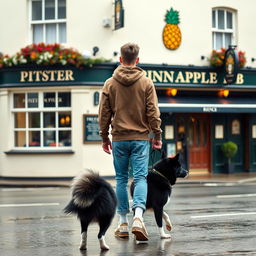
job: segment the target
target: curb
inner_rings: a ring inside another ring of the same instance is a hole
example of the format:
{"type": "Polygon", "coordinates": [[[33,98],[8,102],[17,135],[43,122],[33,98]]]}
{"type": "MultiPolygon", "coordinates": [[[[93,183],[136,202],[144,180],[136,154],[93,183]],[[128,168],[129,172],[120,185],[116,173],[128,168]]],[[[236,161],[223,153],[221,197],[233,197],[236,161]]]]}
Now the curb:
{"type": "MultiPolygon", "coordinates": [[[[211,185],[218,184],[238,184],[242,185],[243,184],[256,183],[256,174],[249,178],[249,176],[241,175],[214,177],[194,177],[190,179],[177,179],[176,185],[192,185],[213,184],[211,185]]],[[[62,180],[64,179],[49,179],[51,178],[43,179],[37,178],[31,179],[26,179],[22,178],[22,179],[17,178],[17,179],[0,178],[0,187],[70,187],[73,178],[62,180]]],[[[115,181],[114,177],[102,177],[107,181],[113,186],[115,186],[115,181]]]]}

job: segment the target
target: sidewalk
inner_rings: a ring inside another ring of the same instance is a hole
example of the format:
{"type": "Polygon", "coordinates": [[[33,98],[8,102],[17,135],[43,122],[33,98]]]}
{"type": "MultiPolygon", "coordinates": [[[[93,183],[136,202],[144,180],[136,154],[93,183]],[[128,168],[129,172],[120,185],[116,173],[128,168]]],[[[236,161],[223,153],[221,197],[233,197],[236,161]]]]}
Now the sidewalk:
{"type": "MultiPolygon", "coordinates": [[[[256,183],[256,173],[237,173],[233,174],[220,174],[198,175],[191,175],[185,179],[177,179],[176,184],[189,184],[222,183],[235,183],[239,184],[252,183],[256,183]]],[[[27,178],[29,179],[23,178],[0,178],[0,187],[69,187],[72,181],[71,179],[61,179],[56,178],[52,179],[48,178],[27,178]]],[[[103,177],[113,185],[115,185],[115,181],[113,177],[103,177]]]]}

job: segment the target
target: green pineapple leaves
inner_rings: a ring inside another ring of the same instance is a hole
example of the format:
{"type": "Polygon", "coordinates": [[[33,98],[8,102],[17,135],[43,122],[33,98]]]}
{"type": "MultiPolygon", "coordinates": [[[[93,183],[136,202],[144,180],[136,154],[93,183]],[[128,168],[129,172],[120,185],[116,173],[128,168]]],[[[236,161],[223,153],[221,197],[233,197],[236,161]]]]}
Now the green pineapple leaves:
{"type": "Polygon", "coordinates": [[[167,9],[167,14],[165,16],[165,20],[167,24],[171,24],[178,25],[180,21],[179,20],[179,12],[174,10],[172,7],[169,12],[167,9]]]}

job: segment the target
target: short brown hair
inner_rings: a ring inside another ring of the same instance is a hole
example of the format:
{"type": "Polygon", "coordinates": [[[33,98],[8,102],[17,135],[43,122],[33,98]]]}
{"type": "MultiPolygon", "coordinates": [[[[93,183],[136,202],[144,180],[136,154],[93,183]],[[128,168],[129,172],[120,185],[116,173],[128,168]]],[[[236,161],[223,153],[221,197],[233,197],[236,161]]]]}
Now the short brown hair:
{"type": "Polygon", "coordinates": [[[124,63],[129,65],[135,63],[135,62],[138,57],[139,53],[139,46],[137,44],[131,43],[127,43],[121,47],[121,55],[124,63]]]}

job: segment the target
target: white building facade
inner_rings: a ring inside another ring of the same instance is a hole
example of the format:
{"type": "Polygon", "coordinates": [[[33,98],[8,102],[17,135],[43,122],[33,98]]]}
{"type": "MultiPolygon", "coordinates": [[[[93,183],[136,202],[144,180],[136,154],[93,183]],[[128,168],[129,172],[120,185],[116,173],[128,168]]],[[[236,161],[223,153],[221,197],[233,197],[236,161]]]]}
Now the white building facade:
{"type": "MultiPolygon", "coordinates": [[[[100,141],[93,132],[94,118],[97,118],[98,109],[97,98],[106,77],[112,73],[117,64],[120,52],[120,46],[128,42],[136,42],[140,47],[140,62],[150,66],[147,73],[158,85],[160,89],[171,87],[170,75],[164,78],[161,68],[168,66],[181,66],[188,71],[176,84],[183,84],[182,88],[197,90],[196,86],[200,85],[203,91],[212,90],[211,85],[219,84],[213,73],[199,73],[192,67],[209,68],[209,58],[213,49],[228,48],[229,45],[236,45],[238,50],[246,51],[248,67],[253,70],[256,66],[254,60],[255,54],[256,32],[253,22],[256,4],[254,0],[235,1],[229,0],[198,0],[194,1],[180,0],[167,1],[127,0],[122,1],[124,12],[124,27],[114,31],[115,1],[61,0],[14,0],[10,1],[0,0],[1,13],[0,20],[0,52],[11,55],[27,45],[43,42],[47,44],[58,43],[74,48],[86,55],[111,59],[111,64],[95,69],[91,75],[88,70],[84,73],[67,67],[51,68],[19,68],[0,69],[0,177],[31,177],[35,178],[54,177],[72,177],[86,168],[97,170],[104,176],[114,176],[112,157],[103,152],[100,141]],[[164,31],[166,14],[172,8],[179,13],[179,22],[173,25],[180,27],[181,43],[175,50],[168,49],[164,44],[164,31]],[[108,70],[101,76],[102,69],[108,70]],[[159,73],[153,72],[156,66],[159,73]],[[86,137],[88,131],[92,137],[86,137]],[[100,77],[97,81],[97,70],[100,77]]],[[[215,164],[213,153],[209,153],[209,166],[197,169],[213,173],[215,164]]],[[[230,89],[239,92],[244,81],[240,80],[230,89]]],[[[250,165],[254,160],[243,159],[244,165],[254,170],[250,165]]],[[[254,84],[250,84],[249,91],[255,92],[254,84]]],[[[254,131],[254,121],[249,121],[250,128],[254,131]]],[[[174,137],[170,135],[170,141],[177,139],[175,130],[174,137]]],[[[244,147],[255,147],[250,144],[246,142],[244,147]]],[[[179,127],[170,123],[177,132],[179,127]]],[[[214,138],[208,143],[213,144],[214,138]]]]}

